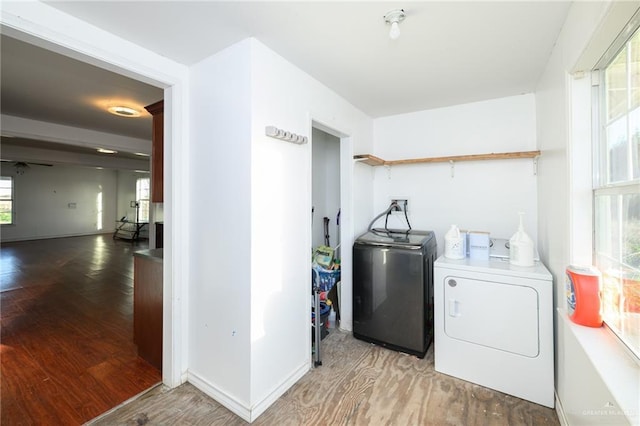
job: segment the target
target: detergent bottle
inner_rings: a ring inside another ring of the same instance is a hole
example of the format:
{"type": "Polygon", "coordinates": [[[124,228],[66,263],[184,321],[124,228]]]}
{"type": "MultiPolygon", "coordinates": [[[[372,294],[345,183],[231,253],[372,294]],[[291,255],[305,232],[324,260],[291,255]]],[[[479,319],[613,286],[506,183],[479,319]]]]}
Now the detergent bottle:
{"type": "Polygon", "coordinates": [[[534,245],[533,241],[524,230],[523,223],[523,219],[524,213],[519,213],[520,219],[518,231],[513,235],[509,241],[510,247],[510,264],[520,266],[530,267],[534,265],[534,245]]]}
{"type": "Polygon", "coordinates": [[[603,322],[601,310],[601,274],[596,268],[590,267],[584,267],[569,265],[566,269],[566,273],[565,286],[567,298],[567,306],[569,318],[575,323],[585,326],[592,327],[601,327],[603,322]]]}
{"type": "Polygon", "coordinates": [[[463,241],[463,237],[460,231],[456,225],[451,225],[451,227],[445,235],[445,257],[452,259],[462,259],[466,257],[465,246],[463,241]]]}

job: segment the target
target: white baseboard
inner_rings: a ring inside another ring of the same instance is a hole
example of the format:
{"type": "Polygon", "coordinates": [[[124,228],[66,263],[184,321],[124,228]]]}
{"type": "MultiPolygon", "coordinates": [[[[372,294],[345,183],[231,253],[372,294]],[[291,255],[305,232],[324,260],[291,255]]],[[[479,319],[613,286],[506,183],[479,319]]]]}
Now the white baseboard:
{"type": "Polygon", "coordinates": [[[281,396],[303,376],[309,371],[310,365],[305,363],[298,368],[285,380],[264,398],[250,407],[221,390],[211,383],[193,371],[189,370],[187,374],[187,380],[197,388],[240,417],[244,420],[250,423],[252,422],[265,411],[281,396]]]}
{"type": "Polygon", "coordinates": [[[219,389],[214,385],[194,372],[189,370],[187,377],[188,382],[189,382],[197,388],[240,417],[247,422],[251,422],[251,409],[241,402],[237,400],[232,396],[219,389]]]}
{"type": "Polygon", "coordinates": [[[305,363],[297,369],[284,381],[263,399],[254,405],[251,411],[251,418],[250,423],[265,411],[281,396],[289,389],[310,370],[310,364],[305,363]]]}
{"type": "Polygon", "coordinates": [[[569,424],[563,409],[562,405],[558,396],[556,392],[554,392],[555,398],[555,409],[561,426],[569,426],[569,424]]]}
{"type": "Polygon", "coordinates": [[[353,323],[350,319],[349,321],[345,320],[341,320],[339,325],[339,329],[345,331],[352,332],[353,330],[353,323]]]}
{"type": "Polygon", "coordinates": [[[97,232],[77,233],[66,234],[52,235],[48,235],[26,236],[18,237],[2,239],[0,242],[5,243],[11,242],[32,241],[37,240],[52,239],[74,237],[86,236],[97,235],[111,235],[115,231],[106,231],[102,230],[97,232]]]}

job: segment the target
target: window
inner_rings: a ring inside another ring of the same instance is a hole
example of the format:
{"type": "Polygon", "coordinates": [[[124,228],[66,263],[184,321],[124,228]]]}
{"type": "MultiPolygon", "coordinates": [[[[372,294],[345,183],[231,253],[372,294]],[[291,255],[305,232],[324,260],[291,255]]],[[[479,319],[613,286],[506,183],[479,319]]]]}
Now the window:
{"type": "Polygon", "coordinates": [[[13,194],[13,177],[6,177],[2,176],[0,179],[0,225],[12,224],[14,223],[13,194]]]}
{"type": "Polygon", "coordinates": [[[150,193],[150,180],[147,176],[147,178],[138,178],[136,182],[136,200],[139,206],[138,219],[139,222],[149,222],[149,207],[150,203],[149,199],[150,193]]]}
{"type": "Polygon", "coordinates": [[[640,29],[636,31],[601,71],[600,114],[601,132],[595,143],[594,181],[595,263],[603,274],[603,315],[606,323],[635,354],[640,358],[640,29]]]}

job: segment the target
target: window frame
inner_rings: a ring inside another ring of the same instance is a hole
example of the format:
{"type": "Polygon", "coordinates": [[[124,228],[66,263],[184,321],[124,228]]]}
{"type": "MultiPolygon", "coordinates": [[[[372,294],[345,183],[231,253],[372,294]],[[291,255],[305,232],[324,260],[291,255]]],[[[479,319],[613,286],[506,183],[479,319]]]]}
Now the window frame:
{"type": "Polygon", "coordinates": [[[3,180],[8,180],[11,182],[10,189],[10,199],[6,200],[0,200],[1,201],[10,201],[11,205],[11,221],[8,223],[0,223],[0,226],[11,226],[15,225],[15,216],[16,218],[15,211],[15,179],[13,176],[5,175],[1,175],[0,178],[3,180]]]}
{"type": "Polygon", "coordinates": [[[140,210],[138,211],[139,217],[136,219],[140,222],[149,222],[150,218],[150,210],[151,202],[150,198],[151,194],[151,186],[150,177],[137,177],[136,180],[136,202],[140,210]],[[140,181],[145,180],[147,181],[147,186],[148,198],[142,198],[140,192],[141,194],[140,187],[140,181]],[[140,217],[144,216],[141,213],[143,209],[142,206],[144,203],[146,206],[146,220],[142,220],[140,217]]]}
{"type": "MultiPolygon", "coordinates": [[[[632,105],[628,99],[623,113],[609,120],[608,114],[608,105],[606,73],[607,68],[612,65],[622,51],[630,46],[630,41],[635,37],[640,37],[640,22],[636,15],[635,24],[627,26],[605,53],[592,71],[596,81],[592,93],[593,108],[592,113],[593,127],[592,156],[592,226],[593,239],[592,248],[592,260],[594,265],[598,265],[600,254],[598,250],[598,213],[597,204],[600,197],[614,196],[621,197],[640,194],[640,176],[634,177],[634,159],[636,165],[640,161],[639,154],[633,151],[634,147],[629,124],[630,117],[636,110],[640,111],[640,105],[632,105]],[[608,156],[609,147],[607,139],[607,132],[611,124],[624,117],[627,135],[626,146],[627,163],[626,180],[619,180],[611,182],[611,166],[608,156]]],[[[607,317],[603,307],[603,319],[606,326],[636,360],[640,362],[640,345],[630,342],[630,336],[618,328],[614,323],[614,318],[607,317]]],[[[630,96],[631,91],[629,73],[629,63],[630,53],[628,49],[625,61],[626,87],[626,97],[630,96]]],[[[619,264],[619,270],[623,270],[626,265],[622,260],[612,259],[619,264]]],[[[617,237],[622,244],[624,233],[617,237]]],[[[635,333],[640,333],[640,325],[635,333]]],[[[619,212],[621,218],[625,212],[619,212]]]]}

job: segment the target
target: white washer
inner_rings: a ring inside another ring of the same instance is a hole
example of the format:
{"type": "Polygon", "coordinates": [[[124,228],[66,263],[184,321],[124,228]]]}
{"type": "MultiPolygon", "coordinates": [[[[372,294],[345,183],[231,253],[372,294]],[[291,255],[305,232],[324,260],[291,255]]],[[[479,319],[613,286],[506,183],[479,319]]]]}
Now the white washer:
{"type": "Polygon", "coordinates": [[[538,262],[532,267],[521,267],[510,265],[508,259],[492,258],[486,261],[466,259],[452,260],[443,256],[435,261],[434,291],[435,329],[434,346],[436,371],[456,377],[552,408],[554,404],[553,304],[553,291],[552,276],[542,263],[538,262]]]}

